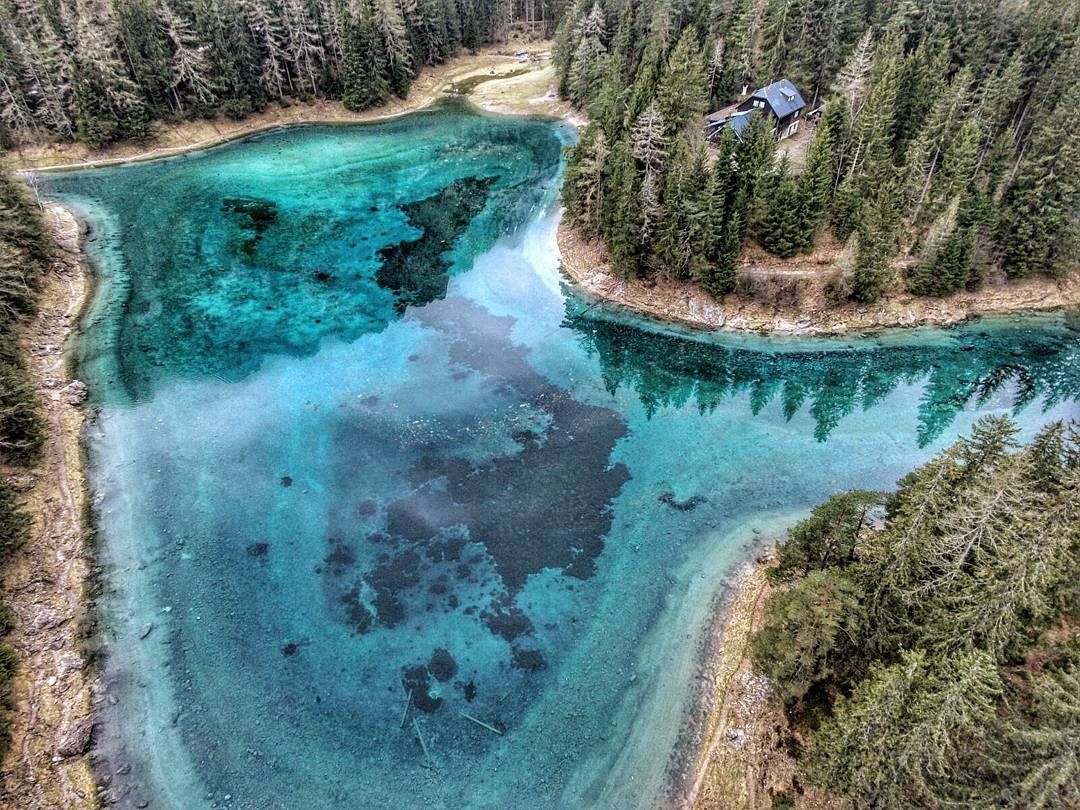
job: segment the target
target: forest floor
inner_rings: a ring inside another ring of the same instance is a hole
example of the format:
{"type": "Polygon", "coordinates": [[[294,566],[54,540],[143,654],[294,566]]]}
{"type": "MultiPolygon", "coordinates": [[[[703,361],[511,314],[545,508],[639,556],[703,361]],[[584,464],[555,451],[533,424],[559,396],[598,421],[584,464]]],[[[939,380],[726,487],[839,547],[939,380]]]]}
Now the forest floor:
{"type": "Polygon", "coordinates": [[[568,103],[559,99],[554,88],[555,73],[551,63],[551,41],[536,42],[485,48],[474,54],[464,54],[435,67],[424,68],[415,80],[406,99],[393,99],[385,105],[359,112],[350,112],[340,102],[323,100],[269,105],[265,110],[237,121],[226,117],[155,123],[152,137],[137,141],[124,141],[94,150],[79,142],[58,141],[24,146],[7,152],[2,159],[16,170],[105,165],[112,163],[159,158],[209,146],[268,129],[304,123],[340,123],[376,121],[416,111],[446,97],[464,97],[482,109],[496,113],[537,115],[560,118],[583,124],[568,103]],[[528,56],[514,56],[518,50],[526,51],[528,56]]]}
{"type": "MultiPolygon", "coordinates": [[[[692,282],[674,281],[658,277],[651,279],[625,279],[612,268],[604,245],[598,240],[590,240],[564,219],[559,228],[558,238],[564,273],[591,296],[657,319],[705,330],[748,331],[783,334],[830,335],[900,326],[943,325],[957,323],[976,316],[1072,308],[1080,306],[1080,271],[1058,279],[1040,277],[1012,282],[993,279],[976,291],[962,291],[940,298],[915,296],[903,289],[898,280],[877,304],[833,303],[827,299],[828,285],[840,276],[850,257],[837,246],[827,242],[811,254],[783,261],[752,245],[744,254],[739,272],[739,292],[718,300],[692,282]]],[[[903,264],[897,263],[898,276],[903,264]]]]}
{"type": "Polygon", "coordinates": [[[88,626],[89,559],[84,518],[88,509],[82,449],[84,385],[70,378],[63,350],[66,340],[76,325],[90,286],[80,247],[80,225],[67,210],[57,205],[46,205],[44,219],[58,246],[40,296],[38,313],[21,338],[47,424],[47,439],[40,462],[32,471],[11,476],[33,518],[30,540],[4,571],[5,598],[13,612],[13,628],[8,639],[18,655],[18,667],[13,687],[12,741],[0,775],[0,806],[26,808],[89,808],[95,806],[95,782],[86,755],[92,731],[92,674],[82,642],[88,626]]]}

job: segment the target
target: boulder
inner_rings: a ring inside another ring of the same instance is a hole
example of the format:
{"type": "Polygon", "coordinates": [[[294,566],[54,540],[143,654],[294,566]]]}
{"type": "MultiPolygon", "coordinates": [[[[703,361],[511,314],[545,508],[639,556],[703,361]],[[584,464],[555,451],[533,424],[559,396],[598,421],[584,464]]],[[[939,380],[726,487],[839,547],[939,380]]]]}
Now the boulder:
{"type": "Polygon", "coordinates": [[[56,753],[61,757],[66,758],[80,755],[86,752],[90,744],[95,721],[93,715],[88,715],[70,723],[60,736],[57,744],[56,753]]]}

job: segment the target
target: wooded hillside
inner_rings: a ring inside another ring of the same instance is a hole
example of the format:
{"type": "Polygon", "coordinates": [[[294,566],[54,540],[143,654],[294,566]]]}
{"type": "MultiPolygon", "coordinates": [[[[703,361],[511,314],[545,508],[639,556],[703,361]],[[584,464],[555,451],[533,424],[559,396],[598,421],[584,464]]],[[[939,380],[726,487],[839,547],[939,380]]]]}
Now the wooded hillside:
{"type": "Polygon", "coordinates": [[[769,575],[781,588],[767,602],[764,627],[753,640],[755,669],[767,676],[795,731],[792,744],[802,782],[849,800],[854,808],[1017,808],[1047,810],[1080,806],[1080,438],[1074,425],[1051,424],[1024,448],[1016,445],[1016,428],[1005,418],[985,418],[970,434],[906,477],[891,495],[855,491],[832,498],[794,528],[778,549],[778,565],[769,575]]]}
{"type": "MultiPolygon", "coordinates": [[[[20,506],[18,496],[8,480],[8,473],[23,472],[38,460],[45,437],[45,431],[36,394],[18,342],[18,332],[25,319],[37,311],[37,295],[53,246],[43,224],[38,207],[28,188],[5,171],[0,171],[0,572],[11,556],[29,537],[30,519],[20,506]]],[[[16,665],[15,652],[6,644],[0,644],[0,759],[7,750],[9,739],[10,684],[16,665]]],[[[6,604],[0,600],[0,638],[11,630],[11,614],[6,604]]]]}
{"type": "Polygon", "coordinates": [[[981,284],[988,275],[1002,273],[1012,278],[1068,272],[1080,265],[1080,140],[1074,130],[1080,117],[1080,3],[1076,0],[855,2],[851,0],[580,0],[567,11],[556,39],[561,93],[588,112],[591,122],[571,156],[563,198],[574,223],[589,234],[604,238],[616,267],[629,276],[655,273],[696,281],[717,296],[733,291],[740,252],[749,237],[782,259],[811,250],[826,230],[848,246],[852,264],[832,293],[838,300],[875,301],[893,279],[895,257],[912,257],[905,284],[919,294],[937,295],[981,284]],[[708,147],[702,133],[703,115],[740,98],[742,92],[783,78],[791,79],[807,101],[807,113],[826,105],[800,172],[775,155],[775,139],[760,115],[738,138],[728,128],[708,147]]]}

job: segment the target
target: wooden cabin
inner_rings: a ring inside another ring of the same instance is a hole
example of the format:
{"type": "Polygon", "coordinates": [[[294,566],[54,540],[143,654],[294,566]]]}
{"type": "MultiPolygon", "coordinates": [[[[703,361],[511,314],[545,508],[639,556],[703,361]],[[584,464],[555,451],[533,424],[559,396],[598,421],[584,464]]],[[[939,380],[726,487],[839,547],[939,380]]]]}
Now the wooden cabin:
{"type": "Polygon", "coordinates": [[[706,116],[705,134],[710,140],[716,138],[725,127],[731,129],[737,138],[741,138],[753,114],[766,115],[766,121],[770,124],[776,140],[782,140],[792,136],[798,131],[806,104],[799,92],[789,80],[781,79],[757,90],[741,102],[706,116]]]}

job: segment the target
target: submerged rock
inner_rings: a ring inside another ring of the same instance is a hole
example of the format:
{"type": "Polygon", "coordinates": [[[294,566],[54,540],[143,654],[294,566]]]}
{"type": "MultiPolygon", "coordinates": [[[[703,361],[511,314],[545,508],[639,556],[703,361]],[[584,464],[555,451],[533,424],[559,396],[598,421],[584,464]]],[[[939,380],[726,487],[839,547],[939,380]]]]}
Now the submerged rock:
{"type": "Polygon", "coordinates": [[[456,662],[451,653],[447,650],[442,648],[438,648],[433,653],[428,665],[428,670],[438,681],[443,682],[449,681],[457,673],[458,667],[456,662]]]}
{"type": "Polygon", "coordinates": [[[519,669],[529,672],[534,672],[546,668],[547,664],[546,659],[542,653],[538,650],[525,650],[518,648],[513,650],[512,660],[513,666],[519,669]]]}
{"type": "Polygon", "coordinates": [[[432,714],[442,706],[442,697],[430,694],[430,674],[426,666],[420,664],[403,668],[402,683],[405,690],[411,694],[411,705],[425,713],[432,714]]]}
{"type": "Polygon", "coordinates": [[[692,511],[707,500],[701,495],[695,495],[685,500],[677,500],[672,491],[667,491],[658,498],[659,502],[663,503],[679,511],[687,512],[692,511]]]}

